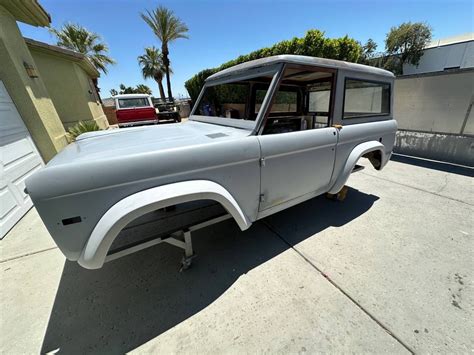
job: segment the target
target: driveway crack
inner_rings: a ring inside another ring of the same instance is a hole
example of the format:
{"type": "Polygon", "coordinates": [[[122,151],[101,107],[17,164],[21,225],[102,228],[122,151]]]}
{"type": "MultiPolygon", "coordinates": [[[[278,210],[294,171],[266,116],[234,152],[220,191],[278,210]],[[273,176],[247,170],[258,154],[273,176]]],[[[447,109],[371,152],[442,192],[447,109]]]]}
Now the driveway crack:
{"type": "Polygon", "coordinates": [[[262,220],[262,222],[268,230],[274,234],[287,245],[293,250],[306,262],[318,272],[326,279],[340,292],[354,304],[358,308],[370,318],[388,334],[411,354],[415,354],[415,351],[399,337],[395,334],[374,315],[369,311],[350,295],[340,286],[324,272],[310,260],[305,256],[280,234],[268,221],[262,220]]]}
{"type": "Polygon", "coordinates": [[[363,174],[363,175],[378,179],[392,183],[402,186],[417,190],[423,192],[434,195],[439,197],[444,198],[464,204],[468,205],[469,206],[474,206],[474,205],[468,202],[464,201],[437,193],[426,190],[409,185],[405,184],[392,180],[373,175],[362,172],[359,173],[363,174]]]}
{"type": "Polygon", "coordinates": [[[14,260],[38,254],[44,252],[56,249],[58,249],[58,247],[51,247],[49,248],[48,248],[32,252],[15,256],[2,260],[0,260],[0,264],[14,260]]]}

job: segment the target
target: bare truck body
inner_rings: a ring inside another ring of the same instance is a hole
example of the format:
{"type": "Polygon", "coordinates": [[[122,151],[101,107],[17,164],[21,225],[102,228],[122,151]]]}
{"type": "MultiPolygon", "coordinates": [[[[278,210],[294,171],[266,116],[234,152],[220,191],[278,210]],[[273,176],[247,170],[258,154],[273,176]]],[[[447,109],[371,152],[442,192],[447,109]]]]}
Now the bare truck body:
{"type": "MultiPolygon", "coordinates": [[[[381,69],[326,59],[285,55],[252,61],[222,71],[208,78],[187,122],[158,126],[152,126],[88,133],[82,135],[26,181],[27,190],[51,235],[65,256],[90,269],[100,268],[110,257],[111,246],[121,231],[136,219],[151,212],[195,201],[213,201],[221,206],[236,222],[242,230],[249,228],[253,222],[318,195],[328,192],[335,194],[341,190],[361,157],[369,158],[376,170],[382,169],[391,156],[397,126],[392,117],[393,75],[381,69]]],[[[180,237],[143,242],[146,247],[163,241],[182,247],[189,257],[188,233],[180,237]]],[[[128,250],[139,250],[135,243],[128,250]]]]}

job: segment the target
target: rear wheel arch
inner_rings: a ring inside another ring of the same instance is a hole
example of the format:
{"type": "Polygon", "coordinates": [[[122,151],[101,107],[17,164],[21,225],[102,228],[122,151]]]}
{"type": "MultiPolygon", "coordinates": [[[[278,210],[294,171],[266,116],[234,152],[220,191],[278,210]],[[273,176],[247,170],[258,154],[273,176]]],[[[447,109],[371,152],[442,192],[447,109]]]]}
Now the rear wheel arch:
{"type": "Polygon", "coordinates": [[[158,209],[186,202],[202,200],[213,200],[221,204],[234,219],[242,230],[248,229],[251,223],[231,194],[223,187],[215,182],[204,180],[193,180],[165,185],[145,190],[131,195],[118,202],[109,209],[101,218],[94,228],[78,260],[79,264],[88,269],[96,269],[102,267],[111,245],[122,229],[129,223],[140,216],[158,209]]]}
{"type": "Polygon", "coordinates": [[[358,145],[352,150],[347,159],[333,186],[329,189],[328,193],[332,194],[336,194],[343,188],[356,164],[360,158],[365,157],[369,159],[375,169],[380,170],[382,169],[388,160],[389,156],[386,155],[385,150],[385,146],[381,143],[377,141],[368,141],[370,142],[365,142],[358,145]]]}

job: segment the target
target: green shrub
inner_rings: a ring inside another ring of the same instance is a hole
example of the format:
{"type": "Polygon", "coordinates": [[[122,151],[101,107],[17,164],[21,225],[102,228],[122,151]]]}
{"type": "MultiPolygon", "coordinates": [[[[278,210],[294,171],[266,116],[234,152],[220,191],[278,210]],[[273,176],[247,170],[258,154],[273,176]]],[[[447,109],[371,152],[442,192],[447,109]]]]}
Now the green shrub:
{"type": "Polygon", "coordinates": [[[88,132],[97,131],[101,130],[97,124],[96,121],[92,120],[90,121],[80,121],[75,125],[69,128],[68,132],[68,136],[72,142],[73,141],[80,135],[80,134],[88,132]]]}
{"type": "Polygon", "coordinates": [[[306,32],[304,37],[300,38],[296,37],[290,40],[285,40],[277,43],[270,47],[263,48],[252,52],[246,55],[242,55],[233,60],[224,63],[220,67],[201,71],[185,82],[185,86],[193,102],[195,102],[207,77],[219,71],[248,61],[276,55],[291,54],[302,55],[342,60],[352,62],[357,62],[361,56],[363,50],[361,45],[355,40],[346,36],[334,39],[326,38],[324,32],[313,29],[306,32]]]}

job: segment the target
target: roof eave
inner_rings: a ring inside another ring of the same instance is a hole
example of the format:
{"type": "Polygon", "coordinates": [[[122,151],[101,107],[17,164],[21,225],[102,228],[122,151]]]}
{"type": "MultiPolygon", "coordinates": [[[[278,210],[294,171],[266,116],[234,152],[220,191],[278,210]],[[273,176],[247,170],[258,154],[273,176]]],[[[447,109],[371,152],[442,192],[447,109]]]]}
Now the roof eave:
{"type": "Polygon", "coordinates": [[[17,21],[25,23],[33,26],[40,27],[49,27],[51,21],[51,17],[41,5],[35,0],[11,1],[4,1],[0,0],[0,5],[4,6],[12,15],[17,21]]]}
{"type": "Polygon", "coordinates": [[[88,58],[84,54],[71,50],[57,46],[52,45],[42,42],[38,41],[28,38],[24,38],[26,43],[28,47],[41,52],[58,57],[67,59],[78,63],[81,67],[91,78],[95,79],[101,76],[99,72],[88,58]]]}

